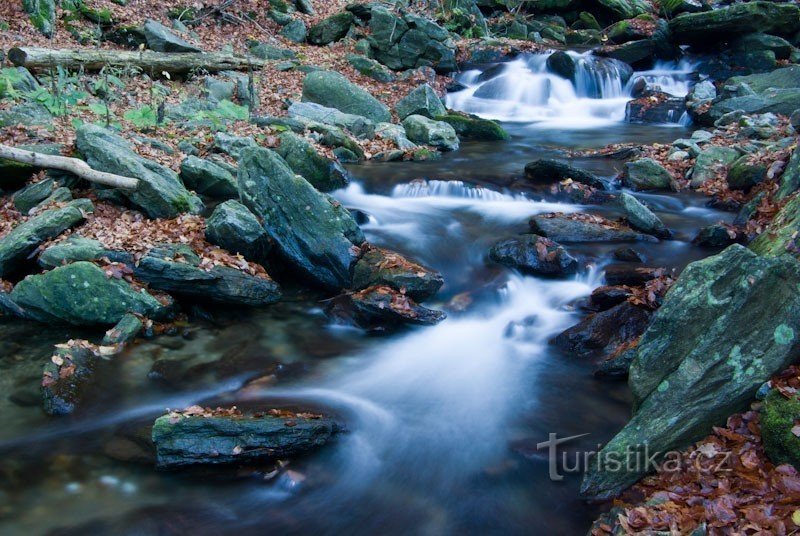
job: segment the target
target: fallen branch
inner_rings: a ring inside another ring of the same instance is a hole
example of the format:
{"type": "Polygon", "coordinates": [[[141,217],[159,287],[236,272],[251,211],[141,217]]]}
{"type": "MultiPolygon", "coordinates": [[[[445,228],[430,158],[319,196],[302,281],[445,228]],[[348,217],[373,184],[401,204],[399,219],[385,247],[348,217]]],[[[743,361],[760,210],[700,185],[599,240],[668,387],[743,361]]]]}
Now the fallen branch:
{"type": "Polygon", "coordinates": [[[77,50],[28,47],[11,48],[7,57],[15,66],[24,67],[33,71],[50,69],[56,66],[74,70],[99,71],[106,67],[135,67],[148,74],[160,75],[161,73],[180,74],[198,70],[213,72],[228,70],[245,70],[263,67],[270,61],[250,56],[243,56],[226,53],[163,53],[146,50],[142,51],[97,50],[85,49],[77,50]]]}
{"type": "Polygon", "coordinates": [[[117,188],[136,189],[139,181],[136,179],[99,171],[92,169],[87,163],[80,159],[34,152],[0,144],[0,158],[31,165],[38,168],[53,169],[70,172],[88,181],[117,188]]]}

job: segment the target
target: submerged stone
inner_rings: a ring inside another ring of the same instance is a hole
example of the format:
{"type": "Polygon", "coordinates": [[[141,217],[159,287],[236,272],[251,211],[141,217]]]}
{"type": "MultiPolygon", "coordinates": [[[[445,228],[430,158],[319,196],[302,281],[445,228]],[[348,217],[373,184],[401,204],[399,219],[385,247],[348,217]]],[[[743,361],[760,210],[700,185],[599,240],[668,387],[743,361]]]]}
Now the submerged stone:
{"type": "Polygon", "coordinates": [[[43,376],[41,385],[43,410],[48,415],[67,415],[73,412],[82,399],[93,378],[96,366],[101,358],[92,346],[85,341],[70,341],[70,343],[57,346],[51,360],[44,367],[43,376]]]}

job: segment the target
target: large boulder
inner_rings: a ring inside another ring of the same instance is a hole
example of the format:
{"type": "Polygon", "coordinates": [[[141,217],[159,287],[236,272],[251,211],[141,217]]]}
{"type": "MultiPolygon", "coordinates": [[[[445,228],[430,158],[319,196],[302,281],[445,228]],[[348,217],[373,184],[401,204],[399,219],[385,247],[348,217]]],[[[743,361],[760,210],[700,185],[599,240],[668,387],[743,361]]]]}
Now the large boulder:
{"type": "Polygon", "coordinates": [[[729,416],[745,408],[760,386],[773,374],[789,365],[796,358],[800,325],[800,295],[796,291],[800,282],[800,264],[792,257],[761,257],[739,245],[733,245],[718,255],[690,264],[667,294],[648,329],[640,339],[630,371],[629,383],[635,399],[635,413],[632,419],[598,454],[598,458],[590,463],[582,485],[582,494],[595,498],[612,498],[654,468],[645,459],[650,455],[681,449],[708,434],[714,426],[722,425],[729,416]],[[612,468],[613,459],[620,464],[612,468]]]}
{"type": "Polygon", "coordinates": [[[65,206],[45,211],[16,226],[13,230],[0,239],[0,277],[4,277],[16,270],[27,260],[40,244],[59,235],[66,230],[84,221],[85,214],[93,211],[93,204],[88,199],[81,199],[69,203],[65,206]]]}
{"type": "Polygon", "coordinates": [[[655,237],[637,232],[626,226],[597,216],[582,214],[576,214],[568,215],[555,213],[533,216],[530,221],[531,230],[536,234],[549,238],[554,241],[564,243],[599,242],[658,241],[655,237]]]}
{"type": "Polygon", "coordinates": [[[622,175],[622,181],[628,187],[637,190],[665,190],[673,188],[674,179],[668,170],[651,158],[643,158],[635,161],[626,163],[622,175]]]}
{"type": "Polygon", "coordinates": [[[454,129],[447,122],[433,120],[421,115],[410,115],[401,123],[406,131],[409,140],[415,143],[422,144],[427,144],[446,151],[458,150],[460,143],[458,137],[454,129]]]}
{"type": "Polygon", "coordinates": [[[432,119],[446,114],[446,110],[444,106],[433,88],[427,84],[422,84],[413,90],[399,101],[395,106],[395,110],[399,118],[402,120],[411,115],[422,115],[432,119]]]}
{"type": "Polygon", "coordinates": [[[739,76],[728,79],[725,84],[725,90],[705,113],[695,114],[701,122],[710,124],[731,112],[741,111],[750,115],[769,113],[788,115],[800,107],[800,66],[792,65],[761,74],[753,74],[746,76],[739,76]]]}
{"type": "Polygon", "coordinates": [[[743,34],[761,32],[781,35],[794,33],[800,23],[800,9],[796,5],[765,1],[754,1],[697,13],[686,13],[674,18],[670,22],[670,30],[676,42],[690,44],[716,44],[722,39],[738,37],[743,34]]]}
{"type": "Polygon", "coordinates": [[[353,14],[347,11],[343,11],[320,21],[309,29],[308,34],[308,41],[313,44],[318,45],[326,45],[338,41],[346,36],[354,20],[353,14]]]}
{"type": "Polygon", "coordinates": [[[238,181],[242,202],[260,218],[280,254],[304,275],[321,286],[336,290],[349,287],[352,280],[352,267],[359,257],[359,247],[365,240],[362,232],[346,208],[328,196],[319,192],[307,181],[294,173],[277,153],[266,149],[245,149],[239,168],[238,181]]]}
{"type": "Polygon", "coordinates": [[[195,407],[182,412],[176,412],[159,417],[153,425],[152,438],[156,448],[157,466],[163,470],[198,464],[243,464],[292,456],[315,450],[331,441],[343,428],[331,419],[310,413],[293,413],[285,411],[271,411],[263,413],[243,414],[234,409],[213,411],[195,407]]]}
{"type": "Polygon", "coordinates": [[[294,172],[302,176],[320,191],[327,192],[345,187],[349,181],[347,172],[338,161],[330,159],[318,153],[316,149],[305,139],[291,132],[285,132],[280,135],[280,145],[277,150],[278,154],[282,157],[294,172]]]}
{"type": "Polygon", "coordinates": [[[593,174],[557,160],[547,159],[539,159],[525,164],[525,176],[527,180],[539,184],[544,184],[548,185],[568,179],[597,188],[604,189],[609,188],[603,181],[593,174]]]}
{"type": "Polygon", "coordinates": [[[184,296],[222,304],[254,306],[264,306],[278,301],[281,296],[279,286],[263,272],[252,274],[232,267],[215,265],[208,267],[201,266],[202,259],[186,245],[178,244],[165,244],[153,248],[144,256],[139,259],[133,270],[135,277],[145,282],[152,288],[184,296]]]}
{"type": "Polygon", "coordinates": [[[362,116],[374,122],[391,122],[391,115],[389,109],[364,89],[351,82],[341,74],[329,71],[317,71],[308,74],[304,80],[302,100],[308,102],[313,102],[328,107],[335,108],[345,113],[362,116]]]}
{"type": "Polygon", "coordinates": [[[523,273],[550,276],[564,276],[576,273],[578,269],[578,261],[557,243],[547,238],[530,234],[524,234],[519,236],[500,241],[491,248],[489,258],[493,261],[505,266],[516,269],[523,273]]]}
{"type": "Polygon", "coordinates": [[[67,323],[77,325],[115,325],[126,313],[131,312],[157,319],[165,317],[168,312],[168,307],[143,290],[138,290],[122,279],[109,278],[101,268],[89,262],[82,262],[73,263],[41,274],[28,276],[17,284],[10,294],[10,298],[32,318],[44,322],[67,323]]]}
{"type": "Polygon", "coordinates": [[[153,20],[149,20],[145,22],[143,29],[148,48],[157,52],[185,53],[198,52],[202,52],[202,50],[179,37],[169,29],[159,22],[153,20]]]}
{"type": "Polygon", "coordinates": [[[199,213],[204,207],[199,198],[187,190],[176,173],[166,167],[137,155],[127,141],[108,130],[91,124],[85,124],[77,129],[76,138],[76,146],[91,167],[97,170],[138,179],[140,184],[136,190],[119,190],[120,194],[153,218],[173,218],[183,212],[199,213]]]}
{"type": "Polygon", "coordinates": [[[188,156],[181,164],[181,172],[180,176],[185,186],[201,194],[216,198],[231,199],[238,196],[235,177],[225,168],[211,161],[193,156],[188,156]]]}
{"type": "Polygon", "coordinates": [[[389,286],[405,294],[414,300],[421,302],[437,293],[444,281],[439,273],[412,262],[395,252],[381,248],[370,246],[354,267],[353,288],[358,290],[377,285],[384,285],[389,286]]]}
{"type": "Polygon", "coordinates": [[[220,204],[206,221],[206,238],[210,243],[215,244],[234,254],[240,254],[247,259],[263,264],[272,247],[271,241],[267,232],[253,213],[238,201],[231,200],[220,204]]]}
{"type": "Polygon", "coordinates": [[[371,33],[369,40],[375,59],[394,70],[411,69],[426,66],[430,66],[443,73],[456,70],[456,45],[446,30],[432,21],[421,16],[410,13],[398,13],[380,5],[376,5],[372,8],[369,26],[371,33]]]}

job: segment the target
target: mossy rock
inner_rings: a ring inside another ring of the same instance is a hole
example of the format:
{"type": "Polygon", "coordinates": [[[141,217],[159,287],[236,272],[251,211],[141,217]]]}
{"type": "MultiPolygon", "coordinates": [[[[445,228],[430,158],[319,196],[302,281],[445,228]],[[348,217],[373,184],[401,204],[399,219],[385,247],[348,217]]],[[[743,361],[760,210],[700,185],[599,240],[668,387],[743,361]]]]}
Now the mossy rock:
{"type": "Polygon", "coordinates": [[[25,12],[29,14],[31,22],[41,33],[48,37],[52,36],[55,24],[55,0],[23,0],[22,4],[25,12]]]}
{"type": "Polygon", "coordinates": [[[765,398],[761,414],[761,432],[765,450],[769,458],[775,465],[790,464],[800,470],[800,437],[794,433],[795,428],[800,421],[800,401],[796,397],[788,399],[774,388],[765,398]]]}
{"type": "Polygon", "coordinates": [[[495,121],[484,119],[474,115],[451,112],[445,115],[436,118],[436,120],[448,123],[456,132],[459,137],[467,140],[482,141],[500,141],[510,139],[510,135],[506,132],[500,124],[495,121]]]}

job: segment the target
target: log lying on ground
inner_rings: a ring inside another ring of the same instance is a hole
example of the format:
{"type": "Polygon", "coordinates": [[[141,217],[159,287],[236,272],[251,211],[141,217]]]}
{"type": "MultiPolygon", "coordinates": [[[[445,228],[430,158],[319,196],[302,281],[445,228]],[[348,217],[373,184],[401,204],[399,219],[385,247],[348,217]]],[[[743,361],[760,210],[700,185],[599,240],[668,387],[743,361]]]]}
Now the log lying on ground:
{"type": "Polygon", "coordinates": [[[42,169],[53,169],[70,172],[88,181],[117,188],[136,189],[139,183],[137,179],[99,171],[93,169],[85,162],[79,159],[38,153],[0,144],[0,158],[28,164],[42,169]]]}
{"type": "Polygon", "coordinates": [[[210,72],[229,70],[247,70],[251,68],[260,68],[266,65],[269,61],[249,56],[242,56],[224,53],[163,53],[148,51],[86,50],[52,49],[29,47],[11,48],[7,57],[15,66],[24,67],[30,70],[46,70],[58,66],[68,69],[82,68],[89,71],[98,71],[107,66],[118,67],[136,67],[147,73],[159,74],[165,72],[172,74],[186,73],[195,70],[204,70],[210,72]]]}

